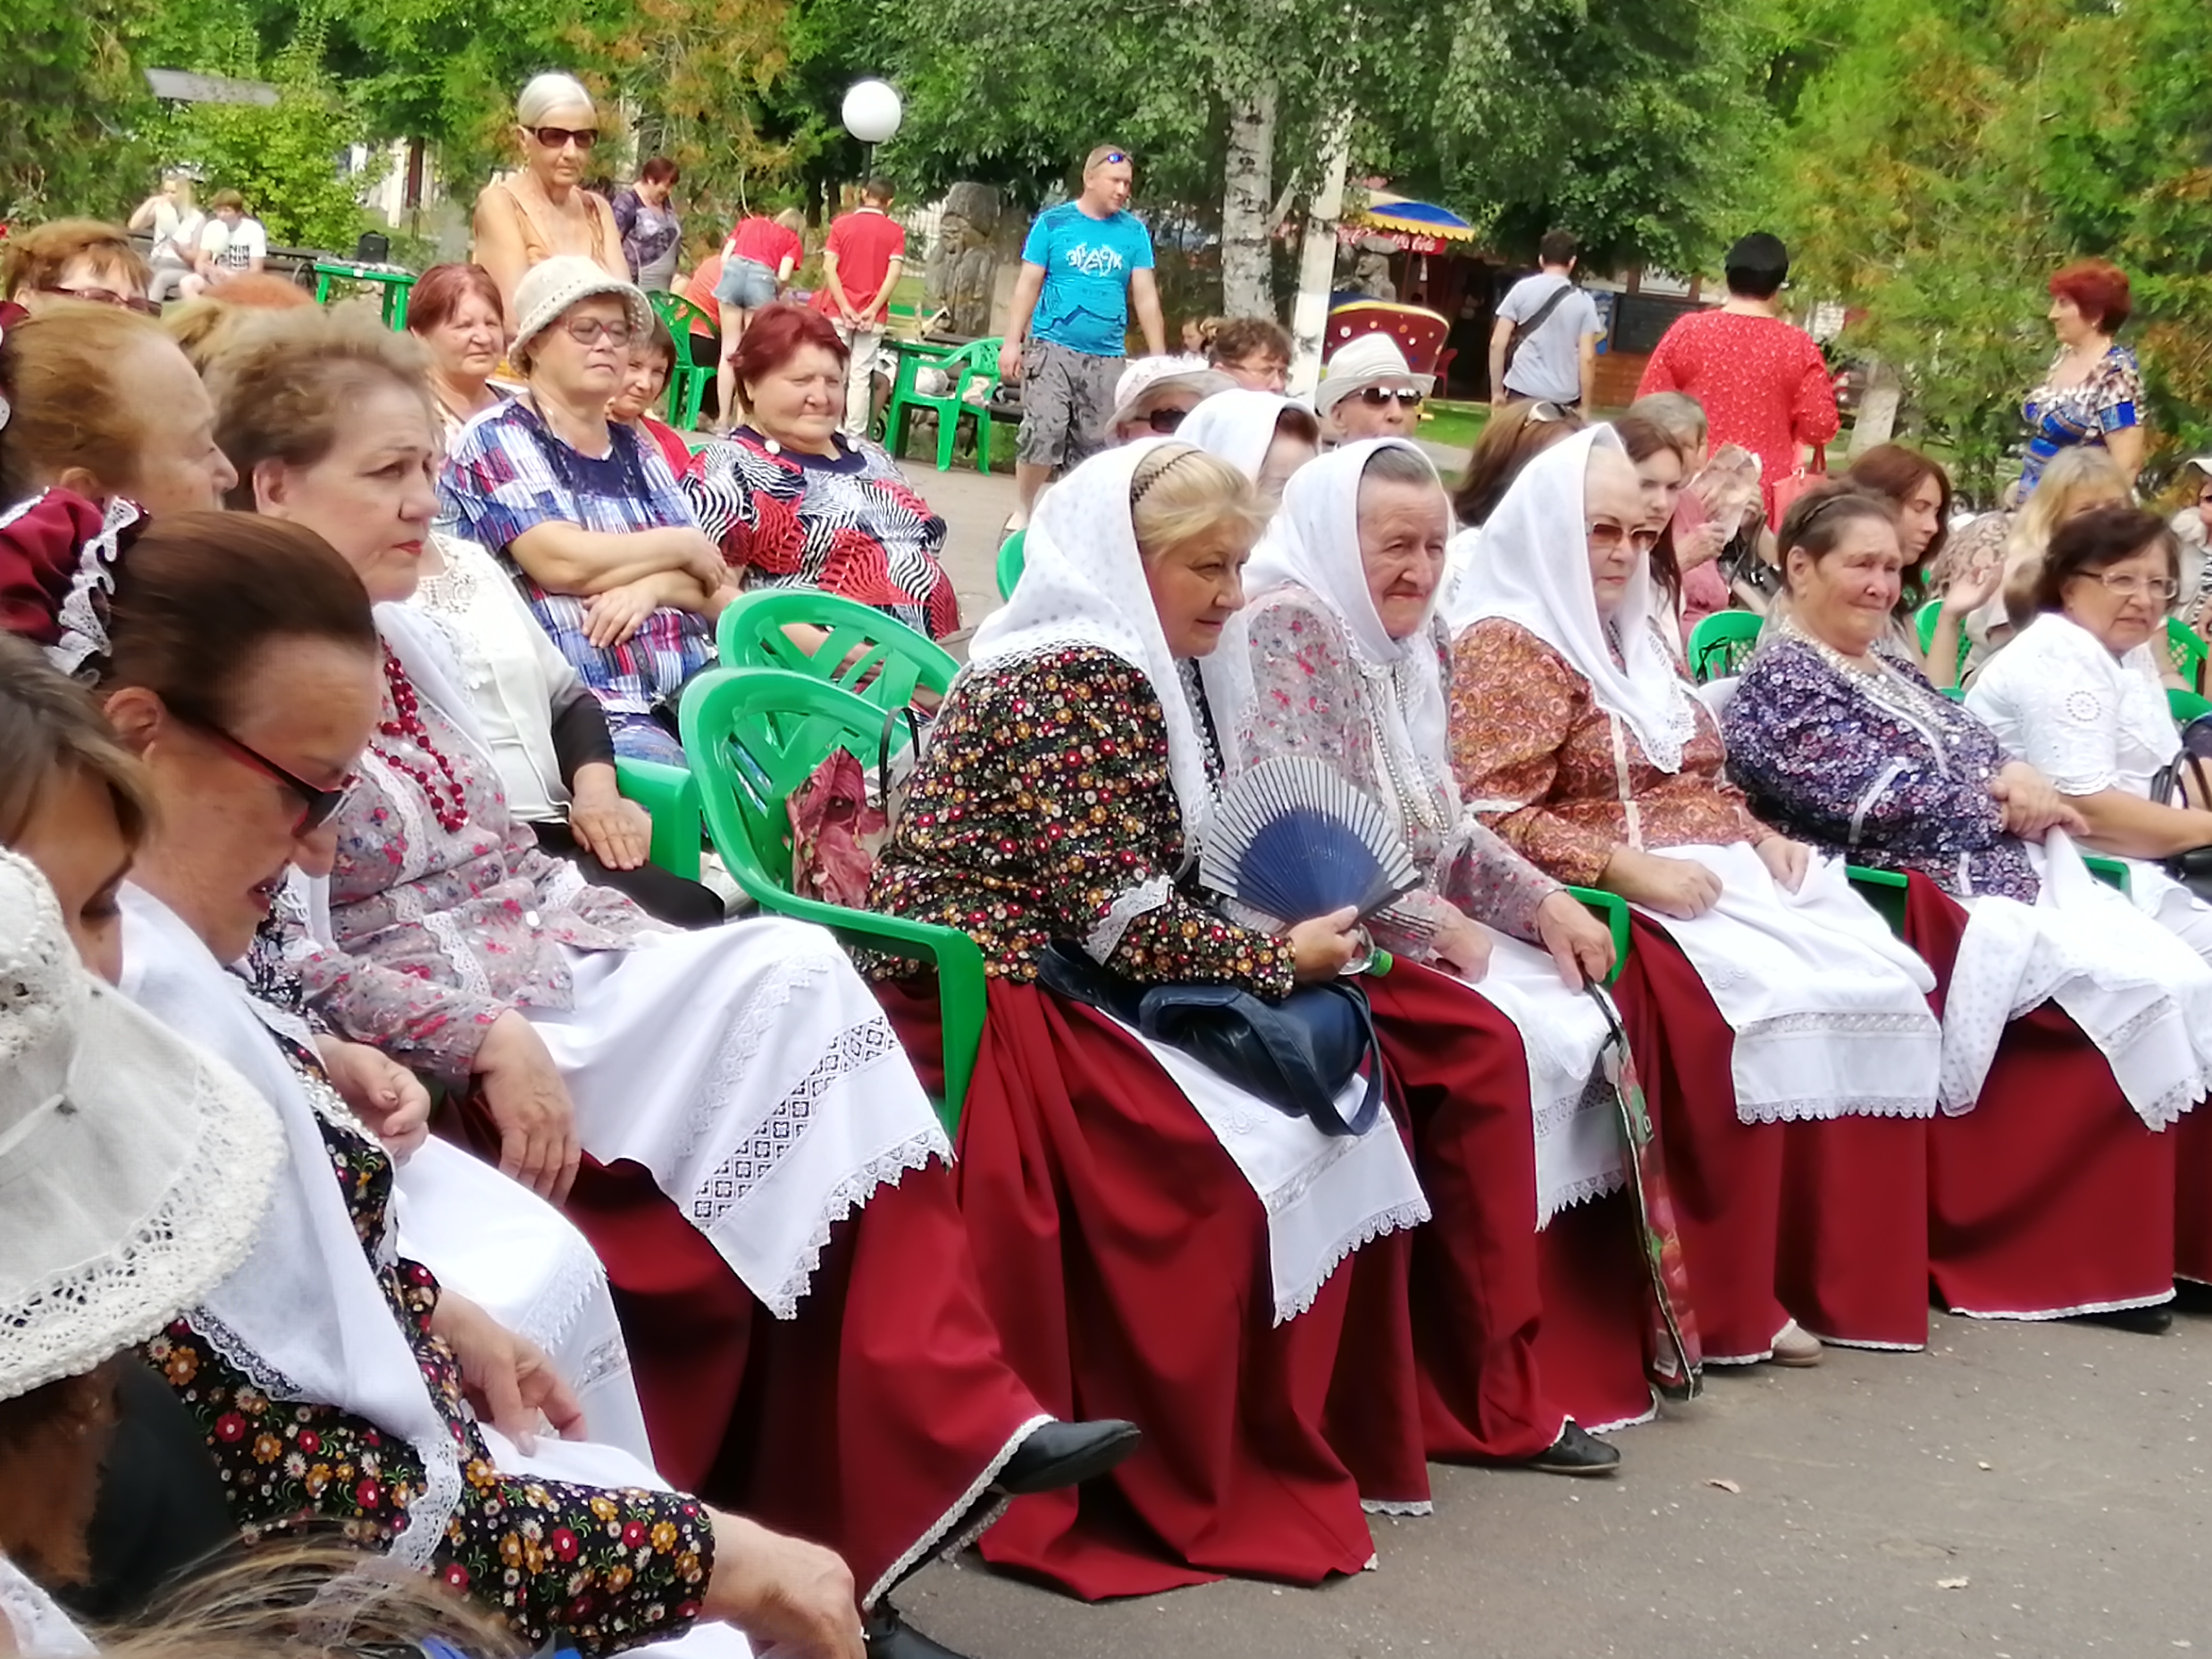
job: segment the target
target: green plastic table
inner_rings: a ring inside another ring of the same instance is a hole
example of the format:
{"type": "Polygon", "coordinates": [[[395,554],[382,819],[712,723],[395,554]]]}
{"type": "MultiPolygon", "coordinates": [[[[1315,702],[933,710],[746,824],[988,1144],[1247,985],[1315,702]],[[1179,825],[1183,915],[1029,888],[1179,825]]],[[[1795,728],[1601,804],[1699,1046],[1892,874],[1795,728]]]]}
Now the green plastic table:
{"type": "Polygon", "coordinates": [[[381,289],[381,308],[384,323],[395,332],[404,330],[410,293],[417,278],[416,274],[398,266],[355,264],[351,262],[317,260],[313,266],[317,280],[315,300],[319,305],[326,304],[334,281],[354,281],[378,284],[381,289]]]}

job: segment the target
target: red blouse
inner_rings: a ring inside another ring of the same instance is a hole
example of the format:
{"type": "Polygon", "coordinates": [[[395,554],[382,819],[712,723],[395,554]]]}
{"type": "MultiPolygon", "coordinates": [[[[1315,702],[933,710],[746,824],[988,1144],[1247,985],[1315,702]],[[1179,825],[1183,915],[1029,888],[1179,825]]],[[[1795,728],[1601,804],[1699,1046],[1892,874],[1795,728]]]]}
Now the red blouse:
{"type": "Polygon", "coordinates": [[[1840,428],[1832,375],[1816,342],[1802,331],[1778,319],[1710,310],[1686,313],[1670,325],[1649,362],[1638,386],[1638,396],[1678,391],[1695,398],[1705,410],[1714,448],[1733,441],[1759,456],[1762,465],[1762,490],[1771,507],[1772,483],[1797,471],[1799,445],[1826,444],[1840,428]]]}

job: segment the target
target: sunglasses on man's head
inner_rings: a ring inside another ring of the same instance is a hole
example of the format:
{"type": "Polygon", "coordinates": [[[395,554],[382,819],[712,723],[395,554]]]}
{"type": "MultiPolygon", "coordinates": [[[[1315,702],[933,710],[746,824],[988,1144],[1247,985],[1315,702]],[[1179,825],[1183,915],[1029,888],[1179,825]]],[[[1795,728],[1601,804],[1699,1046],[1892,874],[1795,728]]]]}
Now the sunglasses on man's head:
{"type": "Polygon", "coordinates": [[[159,303],[142,296],[136,296],[99,287],[76,289],[52,285],[40,287],[36,291],[46,295],[75,300],[131,311],[139,314],[157,317],[162,313],[159,303]]]}
{"type": "Polygon", "coordinates": [[[580,150],[588,150],[593,147],[598,135],[595,130],[578,130],[551,126],[540,126],[529,129],[536,141],[547,149],[558,149],[570,142],[580,150]]]}
{"type": "Polygon", "coordinates": [[[1109,151],[1101,159],[1103,164],[1115,165],[1127,163],[1130,159],[1127,154],[1120,151],[1109,151]]]}
{"type": "Polygon", "coordinates": [[[1358,395],[1363,403],[1371,407],[1380,408],[1394,401],[1401,408],[1409,410],[1419,406],[1424,400],[1425,394],[1414,388],[1395,388],[1376,386],[1369,386],[1360,389],[1358,395]]]}

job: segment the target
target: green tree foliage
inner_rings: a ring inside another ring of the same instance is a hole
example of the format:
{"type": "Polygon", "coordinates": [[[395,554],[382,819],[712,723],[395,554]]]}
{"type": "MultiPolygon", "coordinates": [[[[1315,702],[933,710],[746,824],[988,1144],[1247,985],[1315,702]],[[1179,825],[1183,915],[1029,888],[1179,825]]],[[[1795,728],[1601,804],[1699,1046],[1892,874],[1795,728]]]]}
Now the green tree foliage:
{"type": "Polygon", "coordinates": [[[149,0],[9,0],[0,7],[0,221],[37,220],[82,212],[120,217],[142,198],[151,182],[152,154],[131,130],[153,106],[132,52],[133,40],[145,22],[149,0]]]}

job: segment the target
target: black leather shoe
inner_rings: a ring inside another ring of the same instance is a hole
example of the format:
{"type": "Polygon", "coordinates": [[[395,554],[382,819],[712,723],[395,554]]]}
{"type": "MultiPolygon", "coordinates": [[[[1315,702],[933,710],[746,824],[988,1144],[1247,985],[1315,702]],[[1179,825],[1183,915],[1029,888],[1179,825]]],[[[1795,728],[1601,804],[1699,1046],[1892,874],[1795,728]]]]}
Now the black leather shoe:
{"type": "Polygon", "coordinates": [[[2159,1335],[2166,1334],[2174,1322],[2171,1305],[2161,1304],[2117,1310],[2075,1316],[2081,1322],[2142,1334],[2159,1335]]]}
{"type": "Polygon", "coordinates": [[[1553,1444],[1526,1462],[1525,1467],[1540,1472],[1582,1477],[1608,1475],[1615,1472],[1621,1460],[1618,1449],[1595,1437],[1569,1419],[1553,1444]]]}
{"type": "Polygon", "coordinates": [[[966,1656],[939,1643],[913,1627],[885,1598],[869,1612],[863,1627],[867,1659],[969,1659],[966,1656]]]}
{"type": "Polygon", "coordinates": [[[1051,1421],[1038,1427],[1024,1442],[1002,1468],[994,1486],[999,1492],[1012,1496],[1029,1495],[1078,1485],[1109,1472],[1135,1451],[1142,1434],[1134,1424],[1120,1419],[1085,1422],[1051,1421]]]}

